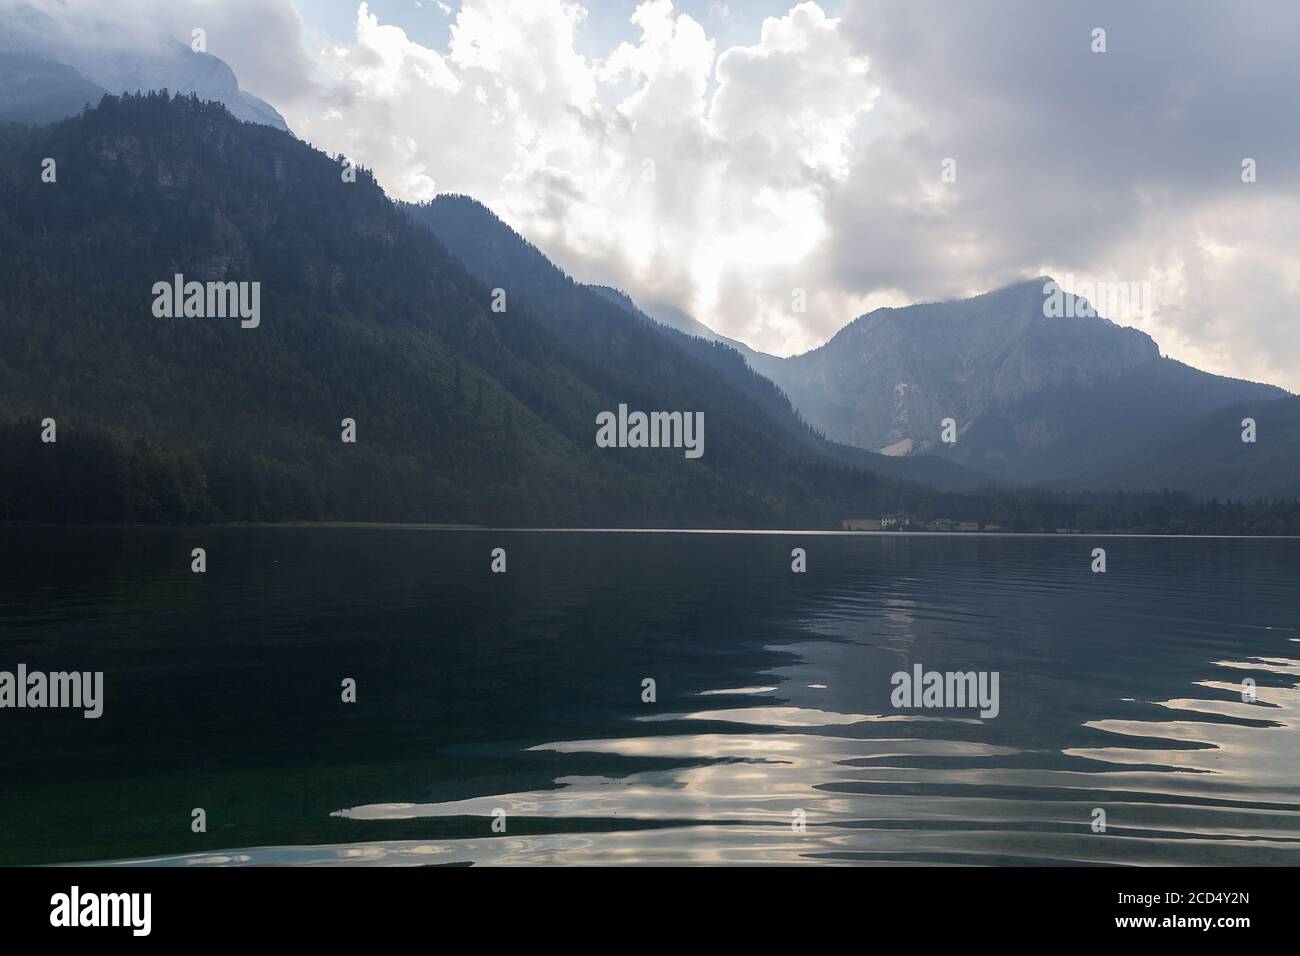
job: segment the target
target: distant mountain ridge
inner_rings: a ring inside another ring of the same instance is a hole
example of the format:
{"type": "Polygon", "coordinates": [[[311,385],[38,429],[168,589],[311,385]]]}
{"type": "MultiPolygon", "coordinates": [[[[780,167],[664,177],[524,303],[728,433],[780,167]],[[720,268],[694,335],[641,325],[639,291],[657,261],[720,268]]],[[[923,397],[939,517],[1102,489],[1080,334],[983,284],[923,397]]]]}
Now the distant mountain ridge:
{"type": "Polygon", "coordinates": [[[966,300],[876,310],[850,322],[820,348],[781,362],[778,381],[812,420],[824,422],[828,436],[878,450],[911,442],[904,454],[940,448],[939,422],[948,416],[956,419],[959,437],[983,411],[1047,387],[1111,375],[1159,357],[1158,347],[1146,334],[1096,318],[1046,319],[1042,315],[1043,284],[1049,280],[1041,277],[966,300]]]}
{"type": "MultiPolygon", "coordinates": [[[[1065,488],[1175,488],[1199,494],[1300,495],[1300,476],[1280,479],[1269,473],[1262,454],[1242,460],[1232,477],[1213,465],[1217,456],[1236,453],[1240,429],[1205,434],[1206,444],[1182,443],[1178,458],[1186,467],[1141,469],[1142,452],[1230,405],[1270,417],[1289,393],[1276,387],[1209,374],[1163,356],[1150,336],[1095,315],[1046,316],[1043,303],[1055,280],[1044,275],[968,299],[876,310],[852,321],[820,348],[785,359],[741,347],[750,365],[780,386],[805,418],[831,439],[896,456],[923,454],[944,457],[1010,482],[1047,484],[1065,488]],[[941,422],[949,417],[956,422],[956,443],[942,442],[941,422]]],[[[656,310],[675,328],[711,330],[679,312],[656,310]]],[[[1289,460],[1291,473],[1300,473],[1299,456],[1289,460]]]]}
{"type": "Polygon", "coordinates": [[[506,287],[510,296],[576,351],[591,356],[611,372],[641,375],[670,387],[681,377],[682,369],[698,363],[712,380],[726,383],[746,400],[741,428],[784,440],[792,450],[828,457],[884,476],[920,482],[945,490],[974,490],[992,483],[990,476],[956,463],[925,455],[898,461],[860,448],[830,441],[810,426],[776,385],[751,368],[730,344],[716,339],[706,340],[663,327],[639,309],[629,296],[615,289],[578,283],[553,264],[544,254],[478,201],[466,196],[440,195],[427,204],[404,206],[415,221],[430,229],[485,285],[506,287]]]}
{"type": "Polygon", "coordinates": [[[197,52],[181,42],[162,40],[155,44],[120,37],[120,43],[101,46],[82,45],[65,38],[53,20],[31,6],[6,13],[7,22],[0,22],[0,121],[46,123],[75,114],[87,103],[96,104],[102,95],[167,90],[222,103],[235,118],[289,131],[281,114],[266,101],[242,89],[232,68],[215,54],[197,52]]]}
{"type": "Polygon", "coordinates": [[[43,123],[74,114],[87,104],[97,103],[107,90],[86,78],[70,66],[34,54],[0,51],[0,122],[43,123]]]}
{"type": "Polygon", "coordinates": [[[427,521],[541,527],[836,528],[844,520],[903,510],[923,521],[951,520],[1010,530],[1074,528],[1261,533],[1300,532],[1300,502],[1206,506],[1175,493],[1051,494],[1029,489],[941,490],[858,461],[971,478],[970,469],[928,455],[892,460],[828,441],[805,424],[777,387],[751,370],[733,348],[664,330],[628,302],[574,282],[482,206],[461,198],[414,209],[393,204],[366,169],[347,182],[337,160],[269,126],[238,122],[220,103],[155,94],[103,97],[97,105],[51,125],[0,125],[0,411],[0,522],[168,522],[322,520],[427,521]],[[598,442],[599,417],[621,407],[705,416],[703,455],[693,460],[671,449],[598,442]],[[202,283],[260,287],[258,323],[201,307],[170,317],[157,311],[157,285],[169,289],[176,274],[202,283]],[[60,156],[57,187],[31,174],[47,156],[60,156]],[[433,229],[413,221],[433,211],[433,229]]]}
{"type": "MultiPolygon", "coordinates": [[[[828,527],[847,515],[879,513],[907,501],[947,512],[983,504],[892,481],[835,456],[796,416],[784,396],[729,349],[667,340],[645,320],[570,280],[477,204],[450,205],[487,232],[476,257],[500,255],[509,308],[496,310],[493,286],[474,277],[442,242],[389,199],[367,171],[345,182],[336,160],[274,128],[239,122],[221,105],[192,97],[106,95],[98,105],[50,126],[0,126],[0,342],[0,521],[413,520],[536,526],[828,527]],[[704,414],[704,453],[696,460],[660,448],[605,448],[596,443],[598,416],[624,404],[639,410],[704,414]],[[260,285],[259,324],[199,314],[161,316],[152,289],[179,274],[186,280],[260,285]],[[30,174],[51,154],[77,175],[60,175],[56,188],[30,174]],[[58,421],[57,443],[38,438],[45,417],[58,421]],[[346,421],[356,426],[354,444],[341,437],[346,421]]],[[[964,474],[960,466],[933,460],[937,471],[964,474]]]]}

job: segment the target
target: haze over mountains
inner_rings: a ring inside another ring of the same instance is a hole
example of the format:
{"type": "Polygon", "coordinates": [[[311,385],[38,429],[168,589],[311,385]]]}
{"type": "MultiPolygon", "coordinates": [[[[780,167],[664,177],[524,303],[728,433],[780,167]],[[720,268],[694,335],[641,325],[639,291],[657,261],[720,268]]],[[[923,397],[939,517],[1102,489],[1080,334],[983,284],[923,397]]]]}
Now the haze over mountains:
{"type": "Polygon", "coordinates": [[[724,343],[708,343],[695,336],[675,333],[655,323],[620,291],[575,282],[482,204],[465,196],[440,196],[428,204],[406,207],[415,221],[425,226],[455,253],[477,279],[490,286],[507,285],[511,293],[522,300],[530,313],[572,347],[592,355],[608,368],[622,369],[667,385],[679,377],[678,356],[683,354],[700,363],[714,377],[734,388],[761,417],[758,426],[768,435],[784,439],[792,447],[809,449],[886,476],[921,481],[946,490],[970,490],[989,481],[987,476],[928,456],[909,460],[895,460],[854,447],[828,442],[813,432],[785,395],[724,343]]]}
{"type": "Polygon", "coordinates": [[[1161,357],[1150,337],[1097,318],[1046,319],[1041,278],[968,300],[876,311],[851,323],[818,350],[786,360],[756,352],[660,305],[645,311],[619,291],[576,282],[481,204],[465,196],[441,196],[419,207],[392,203],[366,171],[350,183],[334,160],[269,124],[240,122],[221,104],[156,95],[113,97],[52,126],[0,128],[0,230],[7,252],[0,291],[0,429],[6,433],[0,519],[163,520],[334,518],[630,526],[836,526],[840,520],[900,509],[1026,531],[1058,528],[1270,531],[1300,526],[1297,505],[1221,508],[1169,493],[1084,496],[991,489],[994,480],[1246,498],[1295,498],[1300,444],[1300,401],[1273,387],[1215,377],[1161,357]],[[701,460],[593,446],[595,417],[620,406],[705,414],[707,451],[701,460]],[[260,283],[265,320],[251,331],[228,319],[160,318],[149,312],[153,284],[181,273],[188,279],[260,283]],[[61,420],[59,444],[48,449],[27,440],[45,415],[61,420]],[[1238,422],[1248,414],[1260,420],[1261,443],[1243,446],[1238,422]],[[345,417],[357,422],[359,442],[341,448],[338,428],[345,417]],[[955,445],[937,441],[945,416],[960,424],[955,445]],[[58,157],[58,182],[40,180],[42,157],[58,157]]]}
{"type": "MultiPolygon", "coordinates": [[[[9,418],[0,518],[70,512],[87,520],[267,520],[318,517],[545,524],[834,525],[841,517],[942,498],[922,487],[890,485],[860,463],[876,456],[828,444],[799,420],[783,395],[731,350],[663,332],[622,305],[573,282],[476,203],[450,198],[433,206],[461,226],[459,255],[494,277],[482,283],[435,236],[389,200],[366,172],[347,182],[337,161],[268,126],[238,122],[219,104],[155,95],[115,98],[52,126],[8,127],[0,138],[0,226],[7,251],[0,289],[2,409],[9,418]],[[619,407],[705,413],[707,450],[699,462],[646,450],[601,450],[594,445],[596,415],[619,407]],[[237,318],[161,317],[151,309],[154,284],[184,281],[260,283],[261,321],[248,329],[237,318]],[[44,417],[61,422],[58,443],[47,448],[34,438],[44,417]],[[41,182],[42,157],[58,157],[58,182],[41,182]],[[358,441],[340,444],[342,419],[355,420],[358,441]],[[509,290],[504,312],[492,308],[494,286],[509,290]]],[[[972,488],[981,481],[956,463],[908,461],[894,468],[972,488]]]]}
{"type": "Polygon", "coordinates": [[[85,105],[97,103],[104,93],[144,92],[164,89],[222,103],[238,119],[288,130],[283,117],[267,102],[241,88],[234,72],[223,60],[206,52],[198,52],[182,43],[159,39],[154,44],[142,45],[138,38],[104,37],[93,43],[67,35],[51,18],[32,7],[21,7],[7,12],[0,22],[0,121],[44,123],[75,114],[85,105]]]}
{"type": "MultiPolygon", "coordinates": [[[[1044,301],[1055,281],[1046,275],[966,300],[876,310],[849,323],[821,347],[784,359],[739,346],[750,365],[780,386],[807,420],[834,440],[892,455],[941,455],[1006,481],[1095,488],[1178,488],[1205,495],[1260,497],[1300,494],[1296,472],[1294,399],[1280,388],[1208,374],[1162,356],[1150,336],[1095,315],[1045,316],[1044,301]],[[1254,416],[1268,436],[1253,445],[1241,442],[1241,419],[1254,416]],[[957,442],[941,442],[941,420],[951,417],[957,424],[957,442]],[[1154,461],[1148,450],[1159,445],[1170,452],[1154,461]]],[[[651,310],[668,327],[720,340],[701,324],[676,310],[660,307],[651,310]]]]}

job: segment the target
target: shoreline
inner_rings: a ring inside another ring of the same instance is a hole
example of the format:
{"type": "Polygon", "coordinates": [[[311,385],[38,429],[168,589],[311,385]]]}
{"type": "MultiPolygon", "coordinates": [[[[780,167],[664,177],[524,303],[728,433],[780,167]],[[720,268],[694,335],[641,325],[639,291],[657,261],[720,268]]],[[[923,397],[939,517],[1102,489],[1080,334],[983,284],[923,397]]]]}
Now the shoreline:
{"type": "Polygon", "coordinates": [[[120,524],[0,523],[0,530],[15,529],[44,530],[63,529],[88,530],[178,530],[193,531],[272,528],[291,529],[469,531],[507,533],[598,534],[665,534],[787,536],[797,535],[898,538],[934,537],[957,538],[1129,538],[1223,540],[1300,540],[1300,535],[1274,534],[1193,534],[1149,533],[1126,531],[1055,531],[1051,532],[910,530],[906,531],[887,531],[863,529],[789,529],[560,527],[494,526],[421,522],[302,521],[298,522],[229,522],[195,525],[128,523],[120,524]]]}

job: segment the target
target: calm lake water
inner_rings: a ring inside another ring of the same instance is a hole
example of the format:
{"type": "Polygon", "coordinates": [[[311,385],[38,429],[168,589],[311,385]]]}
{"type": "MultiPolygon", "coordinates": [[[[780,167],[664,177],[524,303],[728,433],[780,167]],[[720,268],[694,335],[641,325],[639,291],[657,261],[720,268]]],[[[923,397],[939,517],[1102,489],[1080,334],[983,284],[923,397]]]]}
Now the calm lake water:
{"type": "Polygon", "coordinates": [[[105,671],[104,716],[88,721],[77,711],[0,709],[0,863],[136,860],[182,864],[703,863],[1300,864],[1300,541],[1057,537],[513,532],[284,527],[197,529],[0,529],[0,669],[105,671]],[[899,710],[891,705],[891,675],[920,663],[928,670],[999,672],[1000,714],[983,722],[970,710],[899,710]],[[190,550],[207,548],[208,573],[190,573],[190,550]],[[489,573],[492,548],[507,549],[507,574],[489,573]],[[791,574],[791,548],[807,549],[808,573],[791,574]],[[1091,550],[1107,548],[1108,573],[1090,573],[1091,550]],[[207,810],[207,833],[190,832],[193,808],[207,810]],[[342,679],[356,679],[357,703],[341,702],[342,679]],[[657,701],[642,702],[642,679],[655,679],[657,701]],[[1242,701],[1243,679],[1255,681],[1257,701],[1242,701]],[[505,810],[506,833],[491,830],[495,809],[505,810]],[[1105,833],[1093,832],[1096,809],[1105,810],[1105,833]]]}

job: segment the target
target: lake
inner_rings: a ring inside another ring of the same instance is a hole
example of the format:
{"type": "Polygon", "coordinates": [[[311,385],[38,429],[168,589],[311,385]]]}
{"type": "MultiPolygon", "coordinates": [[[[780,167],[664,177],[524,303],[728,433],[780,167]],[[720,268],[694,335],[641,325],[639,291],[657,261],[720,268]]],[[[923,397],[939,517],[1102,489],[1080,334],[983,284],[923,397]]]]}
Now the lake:
{"type": "Polygon", "coordinates": [[[1300,865],[1300,540],[926,534],[549,532],[339,527],[206,528],[0,528],[0,669],[104,671],[103,717],[86,720],[78,710],[0,709],[0,863],[143,861],[177,864],[867,863],[1300,865]],[[998,716],[984,720],[970,707],[897,708],[892,674],[925,670],[998,674],[998,716]],[[190,572],[194,547],[206,549],[207,572],[190,572]],[[806,550],[807,572],[791,572],[791,549],[806,550]],[[506,550],[506,573],[491,572],[493,548],[506,550]],[[1107,572],[1090,571],[1096,547],[1106,549],[1107,572]],[[343,681],[355,681],[355,702],[344,702],[343,681]],[[207,831],[192,832],[198,807],[207,831]]]}

